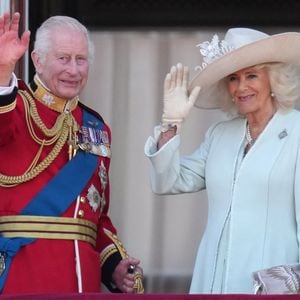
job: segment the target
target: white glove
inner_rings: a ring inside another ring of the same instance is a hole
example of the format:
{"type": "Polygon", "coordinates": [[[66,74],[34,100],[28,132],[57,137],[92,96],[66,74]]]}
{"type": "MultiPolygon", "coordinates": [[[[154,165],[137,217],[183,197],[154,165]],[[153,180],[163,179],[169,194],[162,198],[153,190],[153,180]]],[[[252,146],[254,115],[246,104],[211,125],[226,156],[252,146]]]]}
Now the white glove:
{"type": "Polygon", "coordinates": [[[200,91],[200,87],[196,86],[191,92],[189,96],[188,91],[188,86],[189,70],[187,66],[183,67],[181,63],[178,63],[177,66],[172,66],[170,72],[165,76],[164,87],[163,112],[161,123],[161,131],[164,132],[170,128],[176,126],[177,130],[177,133],[179,133],[182,123],[187,116],[190,110],[193,106],[198,96],[200,91]]]}

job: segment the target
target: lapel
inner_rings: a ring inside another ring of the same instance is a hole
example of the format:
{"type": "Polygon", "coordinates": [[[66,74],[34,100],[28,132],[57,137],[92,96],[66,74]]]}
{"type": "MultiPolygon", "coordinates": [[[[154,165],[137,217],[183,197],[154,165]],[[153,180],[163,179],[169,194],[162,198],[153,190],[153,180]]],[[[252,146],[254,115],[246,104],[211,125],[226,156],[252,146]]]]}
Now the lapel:
{"type": "Polygon", "coordinates": [[[246,119],[238,118],[232,120],[225,124],[219,132],[213,142],[207,162],[206,175],[207,185],[214,188],[217,185],[220,190],[227,190],[229,186],[233,186],[236,180],[244,179],[246,184],[251,177],[251,180],[258,175],[257,180],[261,180],[262,176],[267,176],[270,170],[276,161],[284,145],[292,136],[294,128],[298,128],[297,123],[300,123],[300,115],[298,111],[293,110],[287,113],[279,112],[275,114],[242,161],[238,168],[238,158],[241,157],[245,141],[246,119]],[[216,165],[218,169],[216,173],[216,165]]]}
{"type": "MultiPolygon", "coordinates": [[[[247,175],[252,177],[256,174],[261,178],[261,176],[268,176],[270,170],[276,161],[281,152],[284,145],[292,136],[293,129],[296,127],[296,122],[300,123],[299,113],[294,110],[289,112],[277,112],[270,121],[258,138],[255,143],[250,149],[247,154],[244,158],[242,162],[239,170],[236,176],[242,176],[246,171],[247,175]]],[[[243,129],[245,133],[245,128],[243,128],[243,129]]]]}

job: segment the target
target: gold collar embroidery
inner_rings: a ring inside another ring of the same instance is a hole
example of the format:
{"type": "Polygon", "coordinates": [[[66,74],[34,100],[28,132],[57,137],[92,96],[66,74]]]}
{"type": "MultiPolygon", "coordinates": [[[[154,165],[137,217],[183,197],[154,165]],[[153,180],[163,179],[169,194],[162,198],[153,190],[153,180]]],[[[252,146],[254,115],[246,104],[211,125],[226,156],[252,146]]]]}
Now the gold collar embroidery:
{"type": "Polygon", "coordinates": [[[39,78],[37,74],[34,77],[34,82],[36,86],[36,88],[34,91],[30,86],[30,89],[35,99],[42,103],[48,107],[53,110],[61,113],[64,112],[70,112],[74,110],[77,106],[79,100],[78,96],[70,100],[64,99],[56,96],[49,91],[43,84],[39,78]]]}

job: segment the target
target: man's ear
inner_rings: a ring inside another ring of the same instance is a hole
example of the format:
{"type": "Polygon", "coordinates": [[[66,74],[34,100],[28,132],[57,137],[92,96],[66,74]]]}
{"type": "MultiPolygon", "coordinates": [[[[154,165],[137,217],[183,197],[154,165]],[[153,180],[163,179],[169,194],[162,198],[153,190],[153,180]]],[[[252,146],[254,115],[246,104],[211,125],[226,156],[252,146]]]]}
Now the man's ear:
{"type": "Polygon", "coordinates": [[[35,69],[38,74],[42,72],[42,68],[41,59],[40,57],[36,52],[32,51],[31,54],[31,58],[34,65],[35,69]]]}

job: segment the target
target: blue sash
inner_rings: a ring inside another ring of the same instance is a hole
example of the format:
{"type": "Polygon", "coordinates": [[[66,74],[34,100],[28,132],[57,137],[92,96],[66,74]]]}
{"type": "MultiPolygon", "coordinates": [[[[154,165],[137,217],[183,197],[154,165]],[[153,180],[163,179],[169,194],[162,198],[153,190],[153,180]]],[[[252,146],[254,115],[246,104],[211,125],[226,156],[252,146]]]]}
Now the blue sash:
{"type": "MultiPolygon", "coordinates": [[[[56,216],[60,216],[68,208],[81,192],[88,182],[93,174],[97,165],[98,157],[92,154],[84,152],[79,150],[74,158],[67,163],[30,202],[20,213],[20,215],[56,216]]],[[[5,262],[5,269],[0,277],[0,293],[2,291],[6,281],[12,259],[17,253],[20,248],[35,241],[35,238],[23,238],[19,237],[13,238],[0,237],[0,264],[3,258],[5,262]]],[[[84,110],[83,113],[83,124],[93,124],[100,130],[102,129],[104,124],[97,118],[95,116],[84,110]]]]}

